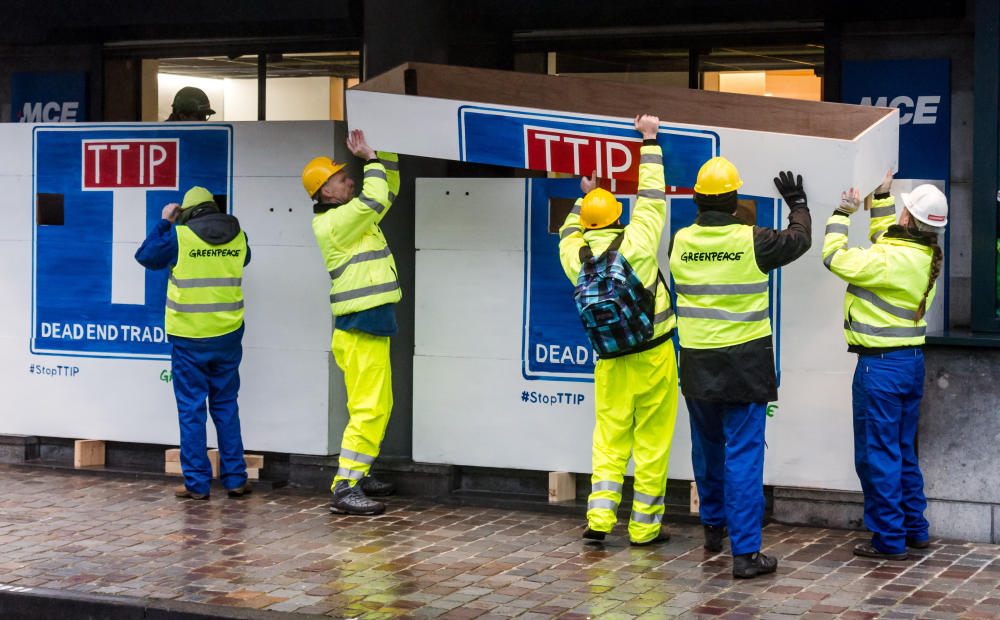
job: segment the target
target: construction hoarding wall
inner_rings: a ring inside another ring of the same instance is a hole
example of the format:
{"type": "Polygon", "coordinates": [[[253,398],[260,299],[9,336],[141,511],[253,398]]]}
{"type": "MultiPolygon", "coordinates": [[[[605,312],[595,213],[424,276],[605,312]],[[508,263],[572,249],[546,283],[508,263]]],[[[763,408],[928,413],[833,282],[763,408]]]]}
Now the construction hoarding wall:
{"type": "MultiPolygon", "coordinates": [[[[689,195],[700,165],[713,156],[722,155],[737,165],[744,183],[739,192],[757,225],[784,228],[788,211],[771,181],[780,169],[802,173],[813,210],[813,247],[803,258],[769,276],[780,401],[770,404],[765,481],[771,484],[857,490],[852,454],[851,385],[854,357],[847,354],[842,330],[844,283],[824,270],[820,257],[825,222],[844,189],[853,186],[870,192],[897,163],[899,117],[896,109],[615,84],[560,77],[409,63],[347,91],[350,127],[364,129],[374,145],[401,153],[578,175],[596,172],[629,208],[635,191],[641,138],[632,125],[635,113],[651,113],[660,116],[658,141],[663,149],[669,216],[660,251],[661,266],[666,267],[669,235],[692,221],[696,210],[689,195]]],[[[559,268],[557,243],[566,203],[580,195],[577,179],[424,180],[417,185],[416,344],[414,370],[414,459],[420,461],[547,470],[589,471],[594,399],[592,376],[594,358],[572,304],[572,287],[559,268]]],[[[690,433],[682,400],[670,463],[671,478],[691,478],[690,433]]],[[[852,245],[868,245],[867,213],[860,213],[849,234],[852,245]]],[[[928,317],[932,327],[941,327],[939,314],[928,317]]]]}
{"type": "MultiPolygon", "coordinates": [[[[557,204],[579,197],[578,179],[418,179],[416,187],[416,340],[415,344],[413,457],[415,461],[555,471],[590,472],[594,419],[593,354],[573,305],[572,285],[561,270],[558,255],[558,229],[565,214],[557,204]]],[[[828,207],[814,209],[812,248],[797,261],[770,274],[771,311],[780,399],[768,406],[765,484],[848,490],[859,490],[853,463],[851,386],[856,356],[847,353],[842,328],[845,284],[826,270],[821,261],[822,238],[828,207]]],[[[665,273],[671,233],[693,221],[696,209],[687,190],[668,188],[668,223],[661,239],[659,258],[665,273]]],[[[691,479],[690,434],[685,404],[681,398],[668,471],[672,479],[691,479]]],[[[788,210],[769,197],[740,194],[755,209],[757,225],[784,227],[788,210]]],[[[850,245],[868,245],[868,213],[855,214],[849,236],[850,245]]],[[[618,194],[627,215],[635,196],[618,194]]],[[[929,318],[932,325],[940,322],[940,315],[929,318]]]]}
{"type": "Polygon", "coordinates": [[[329,280],[309,224],[313,213],[299,181],[303,163],[319,153],[333,154],[336,128],[331,122],[253,123],[88,124],[58,125],[0,124],[0,210],[7,225],[0,232],[0,256],[5,267],[0,276],[0,359],[6,403],[0,433],[177,444],[178,432],[167,342],[162,328],[167,271],[146,271],[132,257],[168,202],[178,202],[192,185],[203,185],[241,222],[253,254],[243,278],[246,328],[239,403],[246,449],[328,455],[335,424],[331,422],[329,344],[332,326],[328,301],[329,280]]]}

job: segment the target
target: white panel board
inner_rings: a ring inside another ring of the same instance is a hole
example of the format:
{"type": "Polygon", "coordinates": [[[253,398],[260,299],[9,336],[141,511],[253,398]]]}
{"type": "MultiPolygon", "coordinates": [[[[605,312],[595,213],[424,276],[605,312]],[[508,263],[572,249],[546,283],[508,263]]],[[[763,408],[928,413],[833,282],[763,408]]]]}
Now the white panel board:
{"type": "MultiPolygon", "coordinates": [[[[414,460],[491,467],[589,472],[594,400],[592,382],[526,378],[521,369],[526,254],[500,250],[487,239],[470,243],[436,230],[440,221],[478,222],[505,207],[518,214],[516,218],[490,225],[496,237],[525,237],[524,209],[527,180],[461,179],[471,196],[497,196],[500,204],[464,198],[443,200],[444,191],[456,186],[453,179],[423,179],[417,185],[416,346],[414,361],[414,460]],[[424,249],[432,245],[451,246],[447,249],[424,249]]],[[[780,271],[780,319],[777,323],[780,379],[779,398],[769,410],[766,435],[765,484],[856,490],[858,483],[854,472],[851,415],[851,378],[856,357],[847,353],[841,328],[844,283],[825,270],[821,260],[822,238],[829,209],[813,208],[813,245],[807,254],[780,271]]],[[[669,468],[671,479],[692,479],[690,431],[684,399],[680,397],[669,468]]],[[[849,238],[852,244],[867,245],[867,213],[855,214],[849,238]]],[[[671,232],[667,226],[661,240],[660,262],[665,268],[671,232]]],[[[558,283],[569,297],[573,286],[567,281],[558,283]]],[[[558,264],[557,254],[538,257],[558,264]]],[[[780,213],[781,227],[786,226],[787,213],[780,213]]]]}
{"type": "MultiPolygon", "coordinates": [[[[478,134],[496,145],[497,158],[488,151],[482,163],[501,163],[518,167],[565,171],[552,166],[529,164],[528,148],[524,148],[524,160],[512,161],[509,151],[517,152],[519,143],[529,139],[518,125],[511,131],[501,124],[489,134],[463,131],[470,108],[505,118],[516,118],[535,127],[579,124],[592,137],[601,137],[601,127],[630,127],[633,119],[605,117],[581,113],[563,114],[547,110],[424,97],[399,95],[351,89],[347,93],[347,116],[351,128],[363,128],[370,142],[393,152],[463,161],[481,161],[468,155],[468,146],[478,134]]],[[[764,196],[778,196],[771,180],[779,170],[793,170],[807,177],[806,191],[820,200],[838,198],[842,187],[855,186],[869,192],[878,185],[886,169],[898,169],[898,112],[887,116],[852,141],[777,133],[663,122],[660,127],[661,136],[674,132],[686,132],[690,137],[700,133],[716,142],[710,155],[721,155],[731,160],[738,168],[744,181],[743,193],[764,196]]],[[[702,153],[700,162],[688,162],[687,170],[695,170],[707,157],[702,153]]],[[[681,184],[671,179],[668,170],[667,184],[681,184]]]]}
{"type": "Polygon", "coordinates": [[[524,251],[523,212],[516,207],[524,203],[525,184],[522,179],[492,180],[486,183],[481,179],[416,179],[417,204],[415,213],[416,247],[422,249],[495,250],[524,251]]]}
{"type": "MultiPolygon", "coordinates": [[[[329,454],[330,380],[329,344],[332,324],[329,308],[329,279],[311,231],[311,202],[300,185],[302,164],[318,154],[344,154],[345,148],[334,144],[335,126],[333,122],[234,123],[230,124],[75,124],[73,132],[104,132],[127,136],[144,131],[196,131],[201,127],[232,131],[232,178],[223,180],[216,192],[230,188],[229,204],[247,232],[254,256],[244,275],[246,322],[239,403],[246,449],[313,454],[329,454]]],[[[0,233],[0,319],[0,371],[9,414],[0,417],[0,434],[12,433],[166,444],[177,444],[178,433],[169,359],[137,359],[126,357],[82,357],[78,354],[32,355],[33,281],[37,274],[32,249],[41,228],[49,238],[63,233],[59,227],[36,227],[33,212],[33,137],[41,125],[0,123],[0,213],[7,224],[0,233]]],[[[162,202],[179,201],[187,186],[150,196],[138,235],[112,228],[111,200],[92,194],[107,204],[83,226],[77,243],[89,244],[75,263],[56,262],[54,269],[76,269],[81,276],[66,283],[90,286],[88,294],[109,295],[106,303],[115,308],[117,300],[111,299],[112,245],[117,246],[121,269],[135,268],[130,301],[141,307],[155,291],[141,285],[152,277],[131,259],[146,231],[157,222],[162,202]],[[108,274],[93,274],[107,265],[108,274]]],[[[70,182],[67,186],[67,228],[80,225],[82,203],[70,182]]],[[[141,191],[126,205],[148,199],[141,191]]],[[[70,320],[87,321],[87,316],[65,314],[70,320]]],[[[221,143],[224,155],[230,152],[228,138],[221,143]]],[[[50,290],[46,303],[59,300],[50,290]]],[[[190,152],[184,149],[181,161],[182,168],[190,152]]],[[[72,157],[74,151],[63,149],[62,157],[72,157]]],[[[210,444],[214,434],[209,423],[210,444]]]]}

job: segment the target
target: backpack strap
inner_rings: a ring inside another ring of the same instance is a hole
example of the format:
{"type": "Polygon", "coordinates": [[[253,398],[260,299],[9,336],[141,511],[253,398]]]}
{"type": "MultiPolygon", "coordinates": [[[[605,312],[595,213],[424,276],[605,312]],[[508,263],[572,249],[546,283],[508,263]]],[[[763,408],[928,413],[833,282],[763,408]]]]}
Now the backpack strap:
{"type": "MultiPolygon", "coordinates": [[[[620,248],[624,235],[624,230],[618,234],[605,251],[599,258],[606,256],[609,252],[616,251],[620,248]]],[[[579,255],[581,263],[585,264],[594,257],[593,253],[589,245],[585,243],[579,250],[579,255]]]]}

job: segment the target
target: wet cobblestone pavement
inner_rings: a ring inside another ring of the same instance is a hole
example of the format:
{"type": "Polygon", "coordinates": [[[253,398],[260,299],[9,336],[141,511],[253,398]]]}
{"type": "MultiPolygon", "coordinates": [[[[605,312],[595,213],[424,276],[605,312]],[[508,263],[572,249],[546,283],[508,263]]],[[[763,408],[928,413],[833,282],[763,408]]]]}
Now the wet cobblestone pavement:
{"type": "Polygon", "coordinates": [[[851,547],[866,538],[862,532],[769,525],[764,530],[764,551],[780,557],[778,574],[745,581],[732,580],[730,556],[703,551],[700,525],[673,524],[671,542],[654,547],[629,547],[619,527],[601,548],[581,542],[583,519],[546,514],[439,505],[407,498],[391,498],[387,514],[373,518],[329,515],[326,495],[286,489],[255,493],[245,499],[229,499],[215,489],[211,501],[176,500],[169,484],[154,480],[129,480],[0,467],[0,584],[152,599],[166,599],[337,617],[384,618],[599,618],[610,619],[681,617],[936,618],[1000,618],[1000,546],[937,540],[905,562],[880,562],[853,557],[851,547]]]}

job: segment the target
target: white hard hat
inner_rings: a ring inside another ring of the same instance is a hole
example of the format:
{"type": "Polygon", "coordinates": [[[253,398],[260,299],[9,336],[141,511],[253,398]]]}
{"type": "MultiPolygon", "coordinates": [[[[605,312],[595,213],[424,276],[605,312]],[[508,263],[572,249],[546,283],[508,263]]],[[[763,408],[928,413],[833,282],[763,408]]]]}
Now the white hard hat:
{"type": "Polygon", "coordinates": [[[905,207],[915,219],[928,225],[936,227],[943,227],[947,225],[948,219],[948,206],[946,197],[936,186],[929,184],[922,184],[913,189],[910,193],[902,193],[901,197],[905,207]]]}

